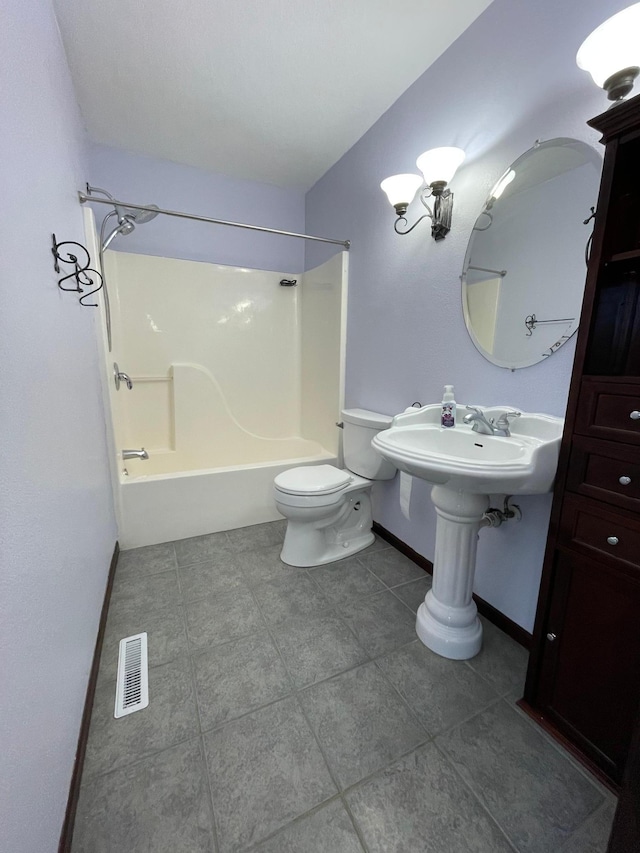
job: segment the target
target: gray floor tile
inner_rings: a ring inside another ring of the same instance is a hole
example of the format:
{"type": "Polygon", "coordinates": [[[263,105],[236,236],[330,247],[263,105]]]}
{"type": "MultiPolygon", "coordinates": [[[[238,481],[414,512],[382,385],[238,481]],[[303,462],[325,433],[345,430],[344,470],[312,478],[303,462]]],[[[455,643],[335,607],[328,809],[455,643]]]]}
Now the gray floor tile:
{"type": "Polygon", "coordinates": [[[428,591],[431,587],[432,583],[432,577],[428,574],[422,578],[394,588],[393,591],[394,595],[410,608],[413,613],[416,613],[419,607],[423,602],[428,591]]]}
{"type": "Polygon", "coordinates": [[[289,694],[292,688],[287,672],[267,632],[262,631],[248,637],[194,654],[193,658],[197,694],[202,731],[207,730],[289,694]]]}
{"type": "Polygon", "coordinates": [[[602,802],[602,797],[584,776],[506,703],[498,702],[437,740],[457,769],[501,826],[521,853],[546,853],[557,850],[570,835],[602,802]]]}
{"type": "Polygon", "coordinates": [[[131,574],[147,575],[175,569],[177,565],[173,542],[169,542],[130,550],[121,551],[118,558],[117,571],[120,575],[131,574]]]}
{"type": "Polygon", "coordinates": [[[479,654],[467,663],[488,681],[497,690],[502,694],[510,693],[516,690],[523,691],[529,654],[527,650],[487,620],[481,617],[483,628],[483,645],[479,654]]]}
{"type": "Polygon", "coordinates": [[[347,800],[362,832],[370,853],[513,853],[512,849],[492,820],[432,744],[427,744],[347,794],[347,800]]]}
{"type": "Polygon", "coordinates": [[[244,588],[217,595],[213,595],[195,602],[185,605],[188,639],[194,649],[199,649],[237,639],[251,634],[263,627],[264,623],[254,599],[250,592],[244,588]]]}
{"type": "Polygon", "coordinates": [[[373,657],[385,653],[415,640],[415,618],[408,608],[397,599],[389,589],[379,593],[340,607],[340,611],[364,648],[373,657]]]}
{"type": "Polygon", "coordinates": [[[276,641],[296,686],[301,687],[327,678],[367,661],[369,658],[344,621],[333,613],[324,613],[277,624],[272,627],[276,641]]]}
{"type": "Polygon", "coordinates": [[[501,699],[513,710],[557,751],[580,773],[587,778],[601,795],[603,800],[612,801],[616,799],[610,788],[589,772],[583,763],[575,756],[561,745],[553,736],[539,725],[537,721],[533,718],[523,709],[519,707],[517,703],[522,697],[522,690],[518,689],[511,694],[508,694],[501,699]]]}
{"type": "Polygon", "coordinates": [[[385,549],[393,547],[390,543],[377,534],[374,534],[375,538],[374,542],[360,553],[363,554],[368,554],[374,551],[385,549]]]}
{"type": "Polygon", "coordinates": [[[562,853],[606,853],[610,833],[615,811],[616,803],[608,800],[578,829],[570,836],[568,840],[561,848],[562,853]]]}
{"type": "Polygon", "coordinates": [[[394,587],[409,581],[423,579],[425,571],[400,552],[393,548],[375,551],[360,555],[360,561],[388,587],[394,587]]]}
{"type": "Polygon", "coordinates": [[[118,719],[114,719],[115,684],[106,682],[96,690],[92,719],[85,762],[85,773],[88,778],[123,766],[192,737],[198,733],[198,724],[195,699],[188,658],[181,658],[149,670],[149,707],[118,719]]]}
{"type": "Polygon", "coordinates": [[[245,581],[237,563],[232,557],[222,557],[212,562],[199,563],[181,567],[177,573],[183,601],[189,603],[211,595],[224,593],[240,588],[246,588],[245,581]]]}
{"type": "Polygon", "coordinates": [[[307,573],[296,573],[268,582],[256,585],[253,589],[263,615],[268,622],[280,622],[310,615],[331,609],[332,605],[307,573]]]}
{"type": "Polygon", "coordinates": [[[286,577],[292,577],[296,575],[303,575],[307,573],[303,568],[289,566],[281,561],[280,556],[282,545],[278,544],[251,551],[239,551],[236,555],[239,566],[248,584],[254,585],[286,577]]]}
{"type": "Polygon", "coordinates": [[[336,790],[314,737],[294,699],[289,698],[252,713],[204,736],[219,843],[220,853],[232,853],[259,841],[335,794],[336,790]]]}
{"type": "Polygon", "coordinates": [[[141,608],[135,601],[124,600],[111,602],[105,634],[100,664],[99,679],[116,679],[119,643],[122,638],[143,632],[148,632],[148,654],[149,666],[154,667],[188,653],[184,607],[175,603],[156,608],[141,608]]]}
{"type": "Polygon", "coordinates": [[[174,542],[178,566],[183,566],[195,563],[224,559],[231,555],[232,549],[226,531],[208,534],[181,540],[174,542]]]}
{"type": "Polygon", "coordinates": [[[465,719],[498,699],[498,694],[479,676],[461,661],[448,660],[429,650],[417,639],[415,642],[379,659],[379,666],[409,704],[429,733],[435,735],[465,719]]]}
{"type": "Polygon", "coordinates": [[[427,734],[420,726],[373,662],[369,663],[309,688],[299,695],[333,772],[343,789],[387,765],[400,756],[427,740],[427,734]]]}
{"type": "Polygon", "coordinates": [[[341,802],[335,801],[310,815],[296,822],[256,848],[256,853],[364,853],[350,818],[341,802]]]}
{"type": "Polygon", "coordinates": [[[355,601],[385,589],[384,584],[366,568],[356,556],[309,570],[311,576],[323,591],[325,595],[334,602],[345,603],[355,601]]]}
{"type": "Polygon", "coordinates": [[[116,574],[113,587],[110,607],[116,606],[114,602],[129,599],[141,609],[149,609],[158,608],[173,603],[180,603],[180,595],[176,570],[149,575],[140,575],[127,573],[123,575],[116,574]]]}
{"type": "Polygon", "coordinates": [[[73,853],[208,853],[214,853],[212,821],[205,767],[199,737],[143,760],[134,765],[95,779],[82,786],[74,832],[73,853]]]}
{"type": "Polygon", "coordinates": [[[284,539],[286,524],[277,521],[243,527],[228,531],[227,534],[230,544],[237,553],[252,551],[278,545],[281,547],[284,539]]]}

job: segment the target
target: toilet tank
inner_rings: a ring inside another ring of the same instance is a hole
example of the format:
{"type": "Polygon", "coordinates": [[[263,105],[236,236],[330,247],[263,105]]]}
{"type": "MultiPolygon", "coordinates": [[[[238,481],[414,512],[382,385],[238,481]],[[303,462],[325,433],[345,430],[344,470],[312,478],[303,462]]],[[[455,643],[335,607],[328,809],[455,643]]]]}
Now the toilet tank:
{"type": "Polygon", "coordinates": [[[392,463],[386,460],[372,447],[371,442],[374,436],[379,432],[390,427],[393,417],[362,409],[346,409],[341,412],[344,426],[343,435],[343,451],[345,467],[352,472],[371,480],[381,480],[392,479],[395,475],[397,469],[392,463]]]}

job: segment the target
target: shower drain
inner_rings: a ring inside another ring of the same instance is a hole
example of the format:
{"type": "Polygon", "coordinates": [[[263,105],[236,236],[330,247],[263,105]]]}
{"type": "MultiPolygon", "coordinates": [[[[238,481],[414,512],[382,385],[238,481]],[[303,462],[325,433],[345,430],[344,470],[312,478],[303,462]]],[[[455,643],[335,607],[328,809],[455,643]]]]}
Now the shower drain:
{"type": "Polygon", "coordinates": [[[114,717],[119,718],[147,707],[149,703],[148,688],[148,666],[147,633],[145,632],[122,639],[119,644],[119,652],[114,717]]]}

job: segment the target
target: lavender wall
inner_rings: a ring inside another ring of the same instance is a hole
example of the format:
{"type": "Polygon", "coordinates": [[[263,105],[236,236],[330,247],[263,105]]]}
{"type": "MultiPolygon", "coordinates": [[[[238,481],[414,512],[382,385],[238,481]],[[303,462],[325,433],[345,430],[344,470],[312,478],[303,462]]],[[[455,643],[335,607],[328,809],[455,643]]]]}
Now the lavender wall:
{"type": "Polygon", "coordinates": [[[0,330],[2,462],[0,468],[1,559],[0,584],[0,850],[16,853],[46,853],[56,850],[66,804],[84,700],[109,564],[116,537],[109,477],[92,309],[79,307],[76,297],[57,290],[50,246],[52,230],[62,239],[83,239],[82,217],[75,193],[84,178],[83,132],[50,0],[10,0],[4,3],[0,38],[2,138],[0,252],[2,275],[0,330]]]}
{"type": "MultiPolygon", "coordinates": [[[[512,373],[491,365],[476,351],[465,329],[461,308],[459,276],[471,227],[492,185],[511,162],[538,138],[571,136],[598,147],[597,137],[584,122],[607,107],[606,97],[575,64],[575,51],[588,33],[609,16],[628,5],[625,0],[497,0],[307,194],[306,225],[311,233],[334,232],[352,239],[347,364],[347,404],[396,413],[415,400],[438,402],[444,383],[454,383],[458,401],[513,405],[528,410],[564,415],[575,342],[570,342],[547,362],[512,373]],[[464,148],[468,158],[452,182],[455,195],[453,229],[443,243],[432,242],[425,222],[409,236],[399,237],[392,231],[393,212],[379,187],[380,180],[394,173],[415,171],[415,158],[426,148],[451,144],[464,148]]],[[[532,628],[549,517],[550,496],[522,498],[523,522],[480,533],[476,592],[525,628],[532,628]]],[[[399,512],[397,480],[377,487],[375,519],[425,556],[433,558],[435,519],[427,484],[415,481],[410,523],[399,512]]],[[[307,267],[317,266],[328,254],[322,246],[309,245],[306,257],[307,267]]]]}
{"type": "MultiPolygon", "coordinates": [[[[206,172],[202,170],[101,145],[92,145],[89,150],[89,182],[107,190],[118,198],[135,203],[153,203],[165,208],[295,232],[304,231],[304,196],[302,192],[206,172]]],[[[111,247],[117,250],[277,271],[302,272],[304,265],[304,240],[159,216],[125,237],[117,237],[111,247]]],[[[95,210],[98,224],[108,208],[96,205],[95,210]]]]}

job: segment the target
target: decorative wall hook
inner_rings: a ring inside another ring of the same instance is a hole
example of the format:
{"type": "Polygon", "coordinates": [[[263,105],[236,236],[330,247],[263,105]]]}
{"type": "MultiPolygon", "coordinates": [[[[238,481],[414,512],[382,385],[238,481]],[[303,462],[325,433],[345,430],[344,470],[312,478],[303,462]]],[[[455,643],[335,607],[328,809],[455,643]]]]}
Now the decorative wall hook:
{"type": "Polygon", "coordinates": [[[99,303],[90,303],[85,301],[88,297],[97,292],[103,287],[103,280],[101,274],[91,267],[91,259],[88,250],[81,244],[75,241],[65,241],[57,242],[55,232],[52,236],[52,253],[54,257],[54,269],[57,274],[61,273],[60,263],[66,266],[72,266],[73,270],[59,279],[57,283],[59,288],[64,291],[80,293],[79,300],[80,304],[86,307],[97,307],[99,303]],[[80,258],[68,249],[60,251],[63,246],[76,246],[80,251],[80,258]],[[64,282],[70,282],[75,282],[75,286],[65,286],[64,282]]]}

